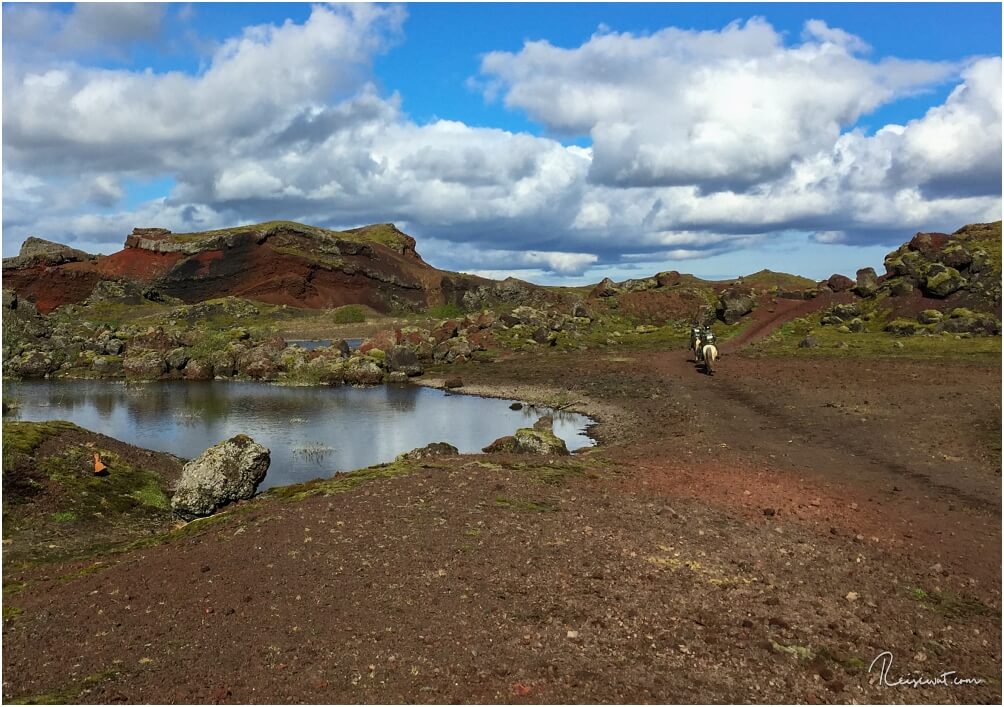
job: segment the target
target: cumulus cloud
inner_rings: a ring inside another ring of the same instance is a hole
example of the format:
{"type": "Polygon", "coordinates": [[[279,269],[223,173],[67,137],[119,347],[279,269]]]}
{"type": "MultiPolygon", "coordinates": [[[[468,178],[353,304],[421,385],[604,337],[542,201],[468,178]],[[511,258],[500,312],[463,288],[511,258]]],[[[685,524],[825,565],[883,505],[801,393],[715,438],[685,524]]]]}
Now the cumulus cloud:
{"type": "MultiPolygon", "coordinates": [[[[556,139],[445,120],[416,124],[401,109],[408,96],[379,91],[369,71],[372,58],[398,38],[405,15],[399,7],[317,5],[306,22],[251,27],[219,45],[199,74],[101,69],[79,62],[18,55],[4,70],[4,248],[32,233],[73,243],[90,250],[113,251],[133,226],[153,224],[184,232],[283,217],[335,228],[392,220],[414,234],[429,262],[452,269],[579,280],[587,275],[695,259],[763,245],[779,234],[802,231],[821,243],[898,242],[915,229],[954,229],[964,223],[1000,218],[1001,64],[999,56],[959,64],[871,58],[864,40],[815,20],[806,24],[800,44],[789,45],[766,21],[755,19],[706,33],[669,28],[645,37],[601,31],[577,49],[530,41],[520,52],[487,54],[482,75],[513,109],[524,110],[554,135],[590,135],[591,147],[566,146],[556,139]],[[956,86],[945,102],[904,125],[889,125],[869,135],[851,126],[877,107],[947,79],[956,86]],[[126,209],[130,183],[169,176],[174,186],[167,195],[126,209]]],[[[15,19],[37,27],[46,22],[25,12],[15,19]]]]}
{"type": "Polygon", "coordinates": [[[755,18],[743,23],[736,22],[715,33],[668,28],[647,36],[612,33],[597,34],[580,47],[564,50],[545,41],[529,42],[517,53],[493,52],[484,57],[481,70],[503,88],[506,106],[523,110],[557,134],[588,134],[593,142],[592,181],[613,186],[670,186],[700,184],[703,189],[745,189],[787,173],[793,160],[832,145],[842,130],[883,103],[949,77],[954,67],[938,62],[883,60],[873,63],[856,55],[868,46],[855,37],[815,19],[806,24],[805,42],[786,47],[782,35],[762,19],[755,18]]]}

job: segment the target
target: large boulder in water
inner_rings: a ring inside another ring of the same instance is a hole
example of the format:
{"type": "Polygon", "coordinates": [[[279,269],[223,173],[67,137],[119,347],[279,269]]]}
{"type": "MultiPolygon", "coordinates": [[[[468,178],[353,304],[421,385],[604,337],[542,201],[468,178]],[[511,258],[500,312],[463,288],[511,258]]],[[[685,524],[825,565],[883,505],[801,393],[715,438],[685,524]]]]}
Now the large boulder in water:
{"type": "Polygon", "coordinates": [[[238,435],[206,450],[198,457],[185,465],[171,502],[174,513],[184,519],[189,520],[210,515],[216,510],[232,502],[251,498],[266,474],[270,463],[270,451],[246,435],[238,435]]]}
{"type": "Polygon", "coordinates": [[[499,438],[483,449],[485,453],[537,454],[569,455],[569,452],[564,441],[555,435],[552,428],[553,420],[549,415],[539,419],[533,428],[524,428],[517,430],[514,435],[499,438]]]}

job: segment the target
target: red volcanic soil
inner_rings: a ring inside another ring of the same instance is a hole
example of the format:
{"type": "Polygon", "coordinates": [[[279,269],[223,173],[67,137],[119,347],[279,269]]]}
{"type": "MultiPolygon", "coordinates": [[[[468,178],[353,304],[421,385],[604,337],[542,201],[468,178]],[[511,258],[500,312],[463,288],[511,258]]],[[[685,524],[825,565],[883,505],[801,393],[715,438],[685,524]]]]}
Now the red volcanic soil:
{"type": "Polygon", "coordinates": [[[336,495],[293,501],[267,497],[245,505],[168,543],[75,563],[5,569],[5,582],[20,588],[4,598],[20,612],[4,622],[4,697],[8,700],[60,695],[69,702],[300,703],[869,702],[1000,703],[1000,378],[998,368],[864,360],[759,359],[728,353],[714,378],[697,373],[685,350],[524,354],[494,363],[452,366],[472,390],[480,385],[516,399],[561,389],[599,417],[599,448],[567,457],[481,455],[425,460],[403,476],[373,480],[336,495]],[[883,685],[867,666],[884,649],[896,657],[891,677],[956,672],[983,682],[967,686],[896,688],[883,685]]]}
{"type": "MultiPolygon", "coordinates": [[[[183,256],[179,253],[159,253],[133,248],[128,248],[111,255],[98,258],[93,264],[94,269],[101,274],[110,278],[123,277],[133,280],[146,281],[152,281],[167,274],[171,269],[183,256]]],[[[91,265],[88,263],[79,263],[78,266],[91,265]]]]}

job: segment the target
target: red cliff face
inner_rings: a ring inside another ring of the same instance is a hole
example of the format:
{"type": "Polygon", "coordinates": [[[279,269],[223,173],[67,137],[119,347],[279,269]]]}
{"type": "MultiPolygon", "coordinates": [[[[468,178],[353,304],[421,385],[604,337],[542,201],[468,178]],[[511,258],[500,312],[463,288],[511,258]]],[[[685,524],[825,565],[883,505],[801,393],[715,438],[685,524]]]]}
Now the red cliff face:
{"type": "Polygon", "coordinates": [[[439,271],[425,263],[416,251],[416,241],[388,223],[339,232],[288,222],[269,223],[193,234],[174,234],[164,229],[136,229],[127,237],[124,249],[109,256],[85,256],[75,261],[52,265],[29,260],[4,264],[4,286],[35,302],[40,312],[46,313],[59,306],[84,301],[99,280],[126,280],[141,283],[189,303],[230,295],[276,304],[313,308],[326,308],[349,304],[365,304],[379,311],[422,308],[462,296],[464,292],[489,282],[481,278],[439,271]]]}

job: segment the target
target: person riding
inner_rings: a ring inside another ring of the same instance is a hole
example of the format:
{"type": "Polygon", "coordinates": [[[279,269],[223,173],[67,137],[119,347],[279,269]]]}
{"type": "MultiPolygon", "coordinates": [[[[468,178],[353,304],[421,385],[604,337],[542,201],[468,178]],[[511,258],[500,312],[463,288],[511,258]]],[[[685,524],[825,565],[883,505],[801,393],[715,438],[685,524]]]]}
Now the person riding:
{"type": "Polygon", "coordinates": [[[710,326],[705,326],[701,331],[700,335],[700,339],[702,350],[704,346],[710,344],[715,344],[716,340],[715,335],[710,326]]]}

